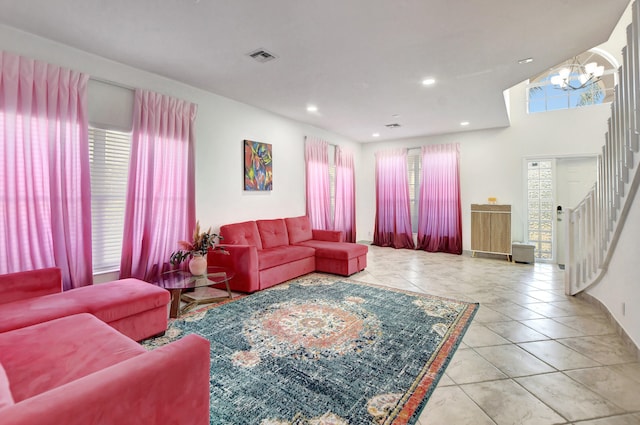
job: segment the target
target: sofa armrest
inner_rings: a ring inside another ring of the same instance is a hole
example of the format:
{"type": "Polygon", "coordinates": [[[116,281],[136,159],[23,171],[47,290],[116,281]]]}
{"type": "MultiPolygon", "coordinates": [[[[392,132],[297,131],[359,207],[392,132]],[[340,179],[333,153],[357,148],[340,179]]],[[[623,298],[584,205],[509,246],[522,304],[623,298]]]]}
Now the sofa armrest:
{"type": "Polygon", "coordinates": [[[312,239],[322,241],[339,242],[344,242],[344,237],[343,232],[339,231],[322,230],[314,229],[312,231],[312,239]]]}
{"type": "Polygon", "coordinates": [[[56,425],[60,424],[71,425],[101,424],[106,425],[137,425],[142,423],[152,425],[209,425],[209,398],[210,354],[209,341],[192,333],[177,341],[132,358],[74,381],[2,409],[2,425],[56,425]]]}
{"type": "Polygon", "coordinates": [[[235,276],[229,282],[231,290],[243,292],[254,292],[260,290],[259,279],[259,274],[258,251],[256,246],[252,245],[245,245],[223,244],[218,246],[224,249],[224,251],[214,250],[210,249],[207,258],[208,266],[222,266],[234,270],[235,276]]]}
{"type": "Polygon", "coordinates": [[[34,270],[0,275],[0,304],[3,304],[24,299],[33,298],[62,292],[62,280],[60,268],[45,268],[34,270]]]}

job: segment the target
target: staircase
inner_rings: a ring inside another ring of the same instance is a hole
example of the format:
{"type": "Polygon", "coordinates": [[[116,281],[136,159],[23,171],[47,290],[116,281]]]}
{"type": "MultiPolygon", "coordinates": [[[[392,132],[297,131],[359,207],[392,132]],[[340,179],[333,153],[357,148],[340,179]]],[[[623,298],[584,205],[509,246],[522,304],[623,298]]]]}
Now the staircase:
{"type": "Polygon", "coordinates": [[[638,155],[640,147],[640,2],[635,2],[632,7],[633,13],[632,23],[627,27],[627,45],[622,49],[623,64],[618,71],[618,83],[613,101],[604,145],[598,157],[598,176],[596,184],[576,208],[567,210],[568,224],[566,228],[565,289],[566,294],[574,295],[598,283],[606,271],[637,189],[640,182],[638,155]]]}

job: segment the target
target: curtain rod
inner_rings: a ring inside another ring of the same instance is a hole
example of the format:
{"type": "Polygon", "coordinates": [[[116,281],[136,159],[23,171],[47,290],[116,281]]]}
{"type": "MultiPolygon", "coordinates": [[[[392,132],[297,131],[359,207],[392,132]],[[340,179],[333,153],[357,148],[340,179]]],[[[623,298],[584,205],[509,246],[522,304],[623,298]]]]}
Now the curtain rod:
{"type": "Polygon", "coordinates": [[[307,138],[312,137],[322,141],[326,142],[328,146],[339,147],[339,145],[334,143],[331,143],[319,137],[313,136],[311,136],[305,135],[305,142],[307,138]]]}
{"type": "Polygon", "coordinates": [[[120,83],[110,80],[97,77],[93,76],[90,76],[89,79],[98,82],[117,87],[133,91],[137,90],[136,89],[135,87],[120,83]]]}
{"type": "MultiPolygon", "coordinates": [[[[89,76],[89,80],[91,80],[115,87],[117,87],[128,90],[134,92],[138,89],[145,90],[138,87],[136,87],[106,79],[98,77],[89,76]]],[[[172,97],[178,99],[184,99],[184,98],[169,94],[163,91],[154,91],[155,93],[160,94],[164,96],[172,97]]],[[[190,101],[186,101],[188,102],[197,105],[197,103],[190,101]]],[[[145,89],[148,90],[150,89],[145,89]]]]}

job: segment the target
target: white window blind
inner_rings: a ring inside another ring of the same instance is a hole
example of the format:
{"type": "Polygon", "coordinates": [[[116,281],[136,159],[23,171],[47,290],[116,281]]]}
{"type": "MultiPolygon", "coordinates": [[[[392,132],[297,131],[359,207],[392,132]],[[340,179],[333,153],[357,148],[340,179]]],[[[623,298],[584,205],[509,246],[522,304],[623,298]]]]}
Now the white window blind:
{"type": "Polygon", "coordinates": [[[94,273],[118,270],[120,265],[126,196],[131,138],[131,134],[112,130],[107,130],[89,127],[89,145],[91,180],[92,212],[92,235],[93,267],[94,273]]]}
{"type": "Polygon", "coordinates": [[[328,149],[329,169],[330,196],[330,218],[332,226],[335,224],[335,212],[336,190],[336,170],[335,153],[336,149],[335,145],[329,145],[328,149]]]}
{"type": "Polygon", "coordinates": [[[418,203],[420,196],[419,192],[420,190],[421,166],[421,150],[417,149],[409,149],[407,157],[407,165],[409,189],[410,210],[412,227],[412,233],[418,233],[418,203]]]}

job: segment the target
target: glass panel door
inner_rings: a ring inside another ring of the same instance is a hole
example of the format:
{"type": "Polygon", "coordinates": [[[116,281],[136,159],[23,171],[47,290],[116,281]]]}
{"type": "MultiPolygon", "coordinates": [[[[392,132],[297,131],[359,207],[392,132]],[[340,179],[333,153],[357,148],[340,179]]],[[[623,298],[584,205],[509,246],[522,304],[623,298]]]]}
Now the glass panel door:
{"type": "Polygon", "coordinates": [[[553,160],[527,160],[527,234],[528,242],[535,245],[535,255],[536,259],[546,261],[552,261],[554,257],[553,246],[553,221],[554,217],[553,204],[553,160]]]}

